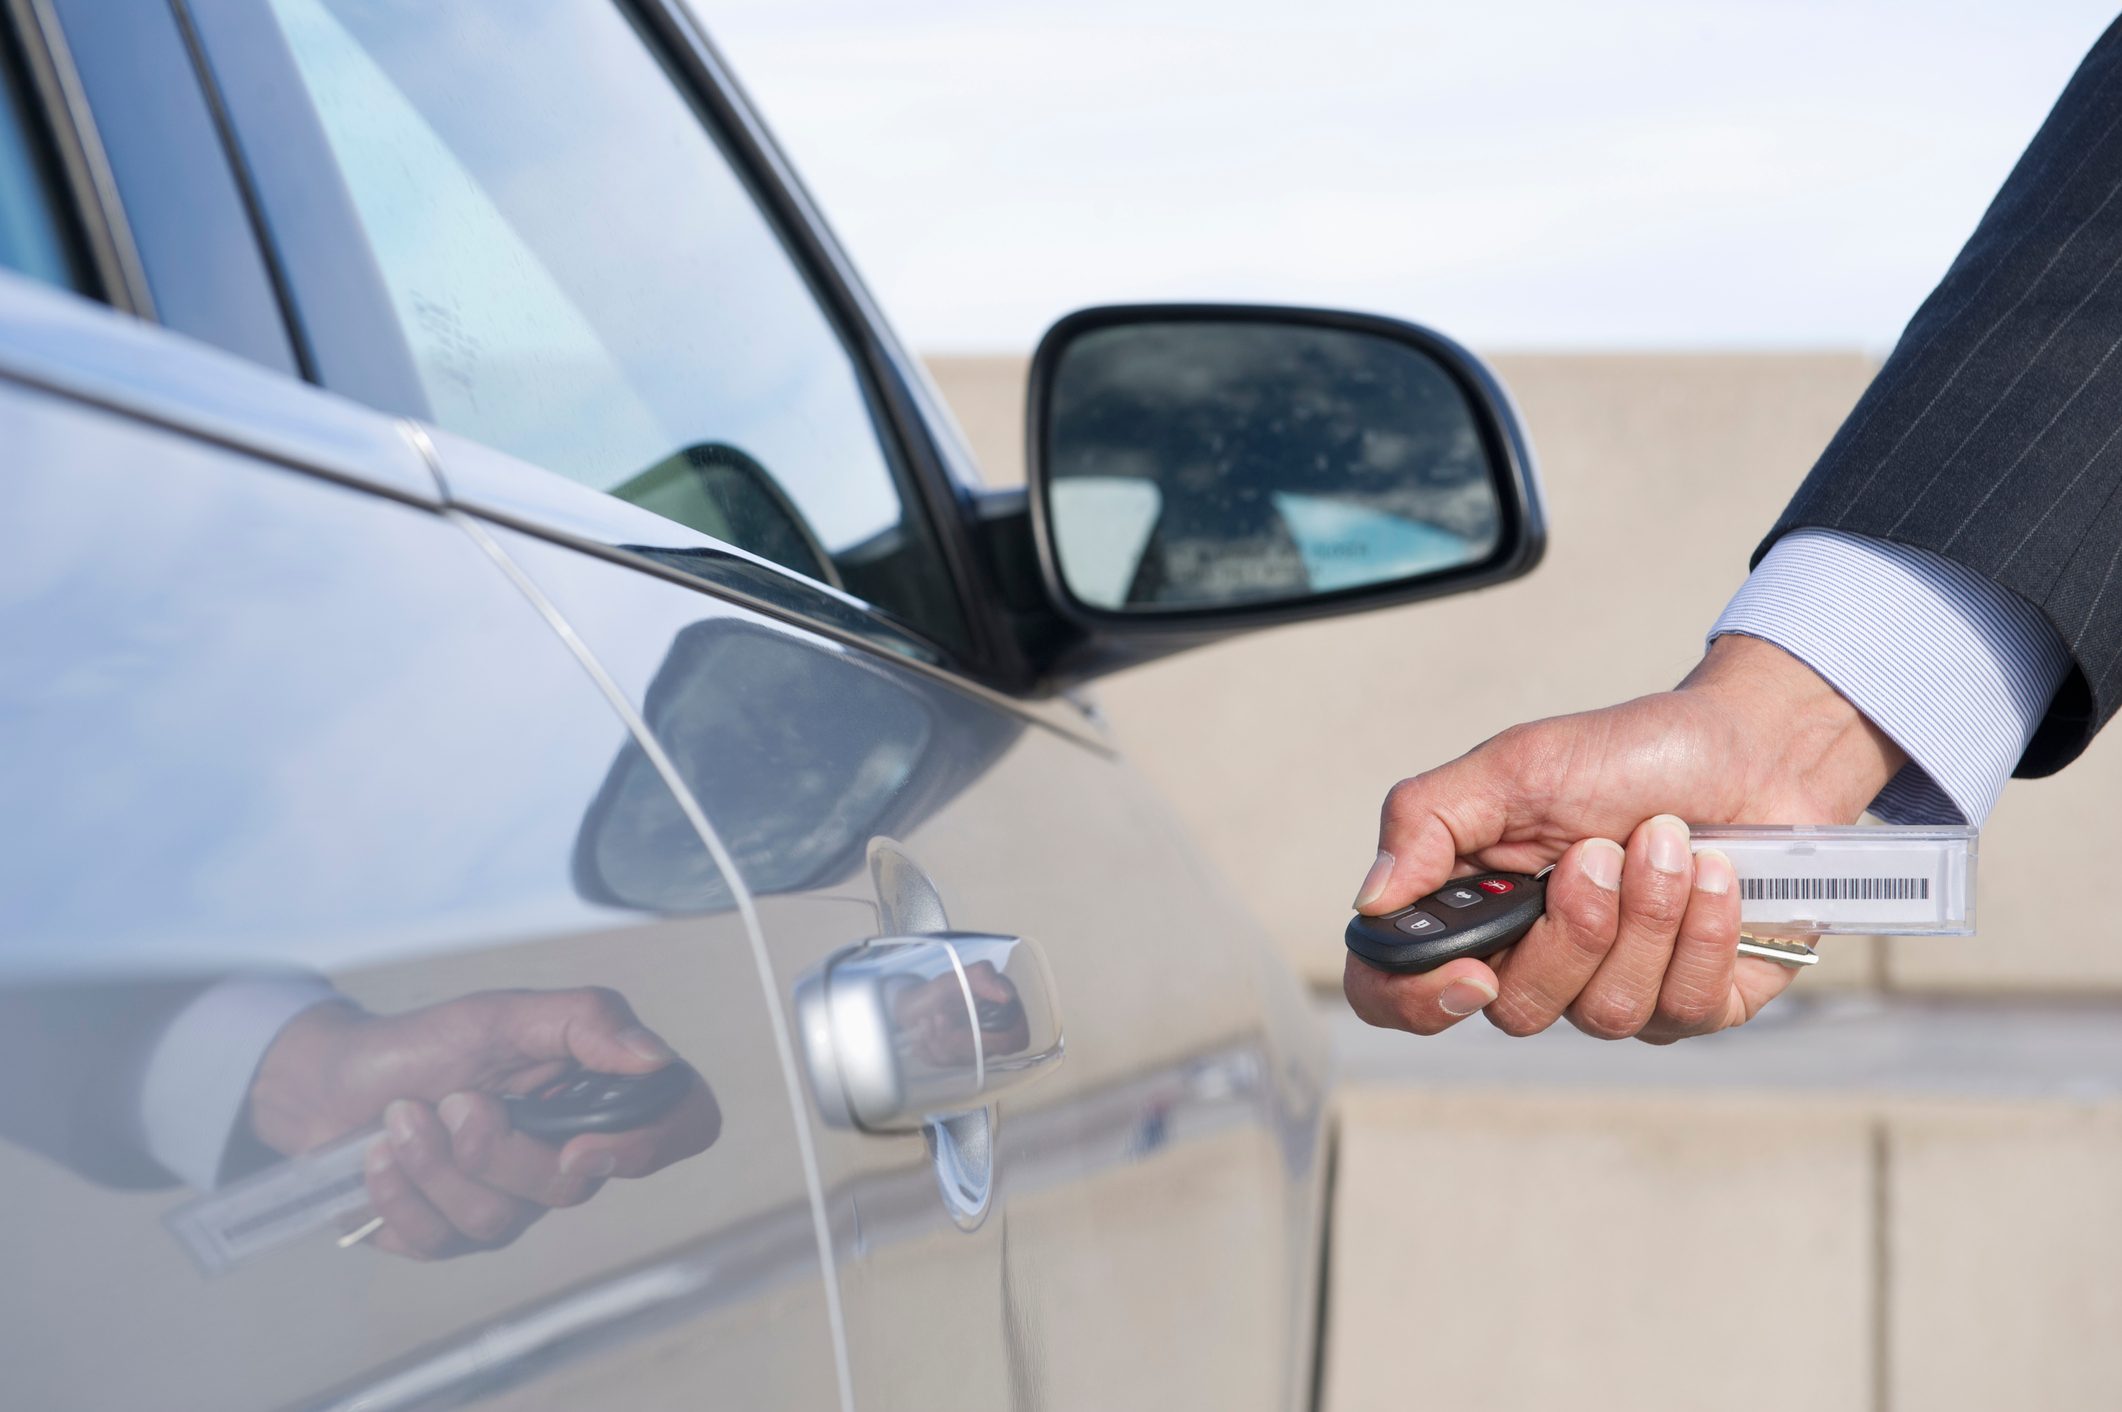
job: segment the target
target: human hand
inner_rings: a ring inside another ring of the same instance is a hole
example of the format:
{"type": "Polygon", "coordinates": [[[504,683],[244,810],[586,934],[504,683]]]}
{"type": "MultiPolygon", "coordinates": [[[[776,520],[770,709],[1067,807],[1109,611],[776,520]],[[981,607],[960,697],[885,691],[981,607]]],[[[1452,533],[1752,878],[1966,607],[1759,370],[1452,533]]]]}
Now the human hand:
{"type": "Polygon", "coordinates": [[[1484,870],[1535,872],[1553,862],[1545,915],[1521,941],[1485,960],[1465,958],[1421,974],[1389,974],[1348,956],[1343,987],[1353,1010],[1370,1024],[1433,1035],[1479,1009],[1506,1034],[1533,1035],[1565,1016],[1586,1034],[1664,1042],[1740,1025],[1789,985],[1791,968],[1736,954],[1739,908],[1730,862],[1709,849],[1691,859],[1684,818],[1699,823],[1851,823],[1906,760],[1899,748],[1804,664],[1765,641],[1730,634],[1721,638],[1678,689],[1599,710],[1513,727],[1447,765],[1395,785],[1384,805],[1378,858],[1356,902],[1369,915],[1395,911],[1457,876],[1484,870]]]}
{"type": "Polygon", "coordinates": [[[575,1067],[611,1074],[646,1074],[677,1061],[673,1050],[639,1023],[624,999],[610,990],[482,991],[396,1016],[376,1016],[344,1004],[316,1006],[282,1029],[261,1062],[251,1090],[251,1128],[267,1146],[291,1156],[381,1120],[386,1134],[367,1153],[366,1179],[372,1207],[385,1221],[372,1243],[389,1252],[427,1260],[507,1245],[549,1209],[587,1201],[610,1176],[640,1177],[706,1149],[719,1134],[720,1111],[708,1086],[700,1081],[661,1119],[634,1130],[577,1135],[556,1148],[511,1128],[502,1096],[533,1092],[575,1067]]]}
{"type": "Polygon", "coordinates": [[[990,960],[978,960],[965,968],[963,987],[952,972],[901,992],[894,1000],[894,1021],[925,1061],[937,1066],[970,1065],[982,1051],[991,1058],[1023,1052],[1030,1044],[1029,1018],[1016,987],[990,960]],[[966,1003],[968,990],[974,1004],[970,1011],[966,1003]]]}

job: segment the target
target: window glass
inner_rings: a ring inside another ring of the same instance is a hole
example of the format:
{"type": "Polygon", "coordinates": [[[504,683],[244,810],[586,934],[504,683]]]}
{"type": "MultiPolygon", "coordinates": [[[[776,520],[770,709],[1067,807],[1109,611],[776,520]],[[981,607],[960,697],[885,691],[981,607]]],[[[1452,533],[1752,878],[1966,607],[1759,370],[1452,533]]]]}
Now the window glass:
{"type": "Polygon", "coordinates": [[[82,281],[63,234],[60,215],[31,126],[28,96],[9,57],[4,35],[0,35],[0,268],[10,269],[64,288],[82,289],[82,281]]]}
{"type": "Polygon", "coordinates": [[[643,37],[615,7],[572,0],[271,0],[371,246],[436,422],[855,594],[946,641],[957,638],[940,560],[913,496],[896,470],[852,356],[764,213],[643,37]]]}

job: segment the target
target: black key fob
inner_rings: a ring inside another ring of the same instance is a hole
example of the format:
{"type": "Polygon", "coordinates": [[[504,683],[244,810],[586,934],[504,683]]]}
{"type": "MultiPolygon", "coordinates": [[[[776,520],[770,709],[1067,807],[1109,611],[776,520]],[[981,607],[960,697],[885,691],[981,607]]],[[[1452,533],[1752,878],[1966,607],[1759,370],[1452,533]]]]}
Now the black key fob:
{"type": "Polygon", "coordinates": [[[1406,973],[1425,972],[1461,957],[1486,957],[1520,940],[1544,912],[1546,874],[1488,873],[1460,879],[1398,911],[1378,916],[1357,915],[1349,922],[1344,939],[1349,949],[1368,964],[1386,971],[1406,973]]]}
{"type": "Polygon", "coordinates": [[[680,1061],[645,1075],[615,1075],[578,1069],[526,1095],[509,1095],[503,1099],[513,1128],[555,1145],[581,1133],[625,1131],[650,1124],[668,1113],[698,1080],[694,1070],[680,1061]]]}

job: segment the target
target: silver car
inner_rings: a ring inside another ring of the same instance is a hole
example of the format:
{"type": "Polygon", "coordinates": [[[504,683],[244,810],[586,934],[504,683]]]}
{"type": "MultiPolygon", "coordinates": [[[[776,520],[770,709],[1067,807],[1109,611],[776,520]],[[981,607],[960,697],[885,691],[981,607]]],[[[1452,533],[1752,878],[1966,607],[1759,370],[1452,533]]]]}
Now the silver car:
{"type": "Polygon", "coordinates": [[[1298,1408],[1311,1405],[1330,1167],[1324,1039],[1232,882],[1211,876],[1075,689],[1095,675],[1237,631],[1489,584],[1530,568],[1543,538],[1530,464],[1500,392],[1472,358],[1424,329],[1364,315],[1217,306],[1100,308],[1057,324],[1032,369],[1029,488],[985,489],[918,365],[899,347],[692,16],[671,0],[9,0],[0,19],[0,1001],[0,1401],[10,1408],[1298,1408]]]}

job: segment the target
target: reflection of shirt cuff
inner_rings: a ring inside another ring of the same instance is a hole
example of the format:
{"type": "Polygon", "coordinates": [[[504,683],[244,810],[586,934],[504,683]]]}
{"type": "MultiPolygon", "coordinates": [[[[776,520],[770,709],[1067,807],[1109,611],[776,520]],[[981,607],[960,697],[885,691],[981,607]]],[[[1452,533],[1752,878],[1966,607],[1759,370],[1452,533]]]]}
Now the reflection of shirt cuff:
{"type": "Polygon", "coordinates": [[[246,1114],[250,1086],[261,1059],[283,1027],[298,1014],[339,995],[319,978],[291,974],[243,976],[220,981],[202,992],[167,1025],[150,1054],[141,1085],[139,1118],[145,1149],[168,1170],[196,1189],[212,1189],[218,1182],[229,1146],[246,1114]]]}
{"type": "Polygon", "coordinates": [[[1893,823],[1981,823],[1995,803],[2069,669],[2069,650],[2038,610],[2016,595],[1950,560],[1922,549],[1837,531],[1799,530],[1782,537],[1754,569],[1709,634],[1740,633],[1769,641],[1807,664],[1906,752],[1911,759],[1872,803],[1871,812],[1893,823]]]}

